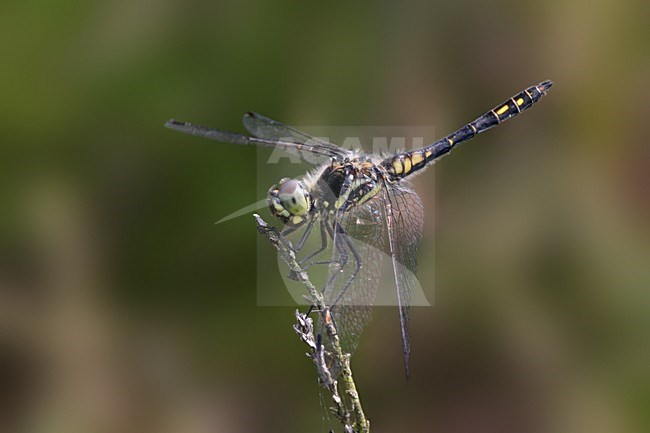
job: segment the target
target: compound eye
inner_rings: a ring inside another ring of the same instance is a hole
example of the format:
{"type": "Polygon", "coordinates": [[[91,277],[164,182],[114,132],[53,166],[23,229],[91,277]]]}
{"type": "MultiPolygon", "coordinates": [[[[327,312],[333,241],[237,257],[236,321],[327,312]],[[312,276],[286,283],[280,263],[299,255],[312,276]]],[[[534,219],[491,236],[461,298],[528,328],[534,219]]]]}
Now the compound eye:
{"type": "Polygon", "coordinates": [[[268,195],[268,202],[271,213],[278,218],[284,223],[296,226],[303,224],[307,219],[307,215],[313,206],[310,192],[299,180],[284,178],[276,185],[270,188],[268,195]]]}
{"type": "Polygon", "coordinates": [[[282,205],[291,215],[298,216],[306,214],[310,209],[310,205],[309,194],[301,182],[295,179],[290,179],[280,183],[278,187],[277,197],[282,205]]]}

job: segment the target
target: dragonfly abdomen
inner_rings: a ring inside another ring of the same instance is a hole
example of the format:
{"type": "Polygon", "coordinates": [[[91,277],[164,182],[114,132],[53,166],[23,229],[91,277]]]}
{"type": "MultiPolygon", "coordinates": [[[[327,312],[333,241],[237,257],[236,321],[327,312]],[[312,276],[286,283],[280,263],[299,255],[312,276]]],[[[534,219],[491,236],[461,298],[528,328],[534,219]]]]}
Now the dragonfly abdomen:
{"type": "Polygon", "coordinates": [[[386,159],[381,164],[386,170],[388,175],[391,180],[397,180],[406,177],[423,168],[426,167],[427,163],[435,159],[432,151],[425,148],[409,152],[401,153],[386,159]]]}
{"type": "Polygon", "coordinates": [[[510,118],[514,117],[540,100],[553,85],[552,81],[545,81],[537,85],[527,88],[481,116],[440,140],[421,149],[397,154],[384,160],[381,164],[386,170],[393,182],[413,174],[435,160],[449,152],[456,145],[468,140],[510,118]]]}

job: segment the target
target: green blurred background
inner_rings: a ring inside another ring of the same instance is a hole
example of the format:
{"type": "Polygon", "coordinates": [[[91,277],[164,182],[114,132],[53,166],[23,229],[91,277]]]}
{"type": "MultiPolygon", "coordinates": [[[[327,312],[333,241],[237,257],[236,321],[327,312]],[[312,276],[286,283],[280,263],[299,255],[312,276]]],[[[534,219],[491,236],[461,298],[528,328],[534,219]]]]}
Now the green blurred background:
{"type": "Polygon", "coordinates": [[[412,382],[404,383],[396,312],[380,307],[353,361],[359,388],[374,432],[642,432],[650,430],[650,265],[650,152],[647,135],[650,107],[649,5],[646,1],[448,2],[220,2],[123,0],[98,2],[30,0],[3,4],[0,29],[0,432],[324,432],[314,371],[291,327],[293,307],[257,307],[255,268],[258,236],[249,215],[215,226],[212,222],[260,198],[268,183],[257,178],[255,150],[178,135],[161,127],[172,116],[241,132],[240,114],[253,110],[295,125],[433,125],[442,136],[527,86],[549,78],[557,85],[532,111],[462,147],[416,180],[428,217],[421,266],[430,270],[435,237],[436,306],[413,311],[412,382]]]}

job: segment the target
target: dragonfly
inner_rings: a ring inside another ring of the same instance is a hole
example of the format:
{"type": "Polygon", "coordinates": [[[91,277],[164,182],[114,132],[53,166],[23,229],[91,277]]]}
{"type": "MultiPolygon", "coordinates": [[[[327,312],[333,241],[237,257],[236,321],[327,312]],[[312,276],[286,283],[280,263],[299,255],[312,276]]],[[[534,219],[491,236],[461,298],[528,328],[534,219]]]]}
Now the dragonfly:
{"type": "Polygon", "coordinates": [[[283,178],[268,190],[267,202],[271,213],[285,225],[280,234],[285,238],[297,232],[302,234],[291,246],[295,252],[303,254],[299,262],[304,269],[320,264],[328,265],[328,275],[322,291],[345,352],[352,354],[371,315],[385,260],[389,262],[399,319],[406,378],[410,376],[411,341],[409,323],[414,291],[418,286],[417,273],[417,257],[423,235],[424,215],[422,202],[409,181],[458,145],[525,111],[539,101],[554,84],[548,80],[529,87],[443,138],[422,148],[385,155],[364,152],[358,149],[346,149],[322,139],[313,137],[292,127],[255,113],[245,113],[243,123],[251,136],[171,119],[164,126],[176,131],[228,143],[269,147],[290,153],[315,166],[301,178],[283,178]],[[315,230],[320,232],[320,246],[307,254],[302,251],[315,230]]]}

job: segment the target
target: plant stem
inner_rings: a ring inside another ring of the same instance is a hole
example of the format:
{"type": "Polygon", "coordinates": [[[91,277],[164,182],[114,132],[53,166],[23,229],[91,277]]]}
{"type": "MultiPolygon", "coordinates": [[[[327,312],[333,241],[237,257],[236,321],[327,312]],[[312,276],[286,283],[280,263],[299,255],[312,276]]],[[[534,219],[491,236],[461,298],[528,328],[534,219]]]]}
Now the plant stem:
{"type": "Polygon", "coordinates": [[[331,352],[326,352],[319,339],[315,337],[312,319],[296,310],[296,317],[297,323],[293,326],[303,342],[309,346],[310,350],[308,355],[315,363],[320,384],[330,392],[334,406],[334,412],[336,416],[343,425],[345,433],[369,433],[369,421],[366,417],[363,410],[350,365],[350,355],[343,352],[338,334],[330,313],[330,306],[325,304],[322,292],[315,287],[311,282],[308,275],[298,263],[295,252],[290,244],[279,232],[275,227],[270,227],[259,215],[254,214],[258,231],[265,236],[278,251],[282,259],[287,265],[291,273],[291,277],[304,285],[308,293],[307,298],[315,311],[319,312],[331,346],[331,352]],[[340,381],[345,392],[343,399],[339,391],[339,382],[332,374],[326,361],[326,357],[334,362],[329,364],[341,366],[341,372],[340,381]],[[348,409],[351,405],[352,411],[348,409]]]}

